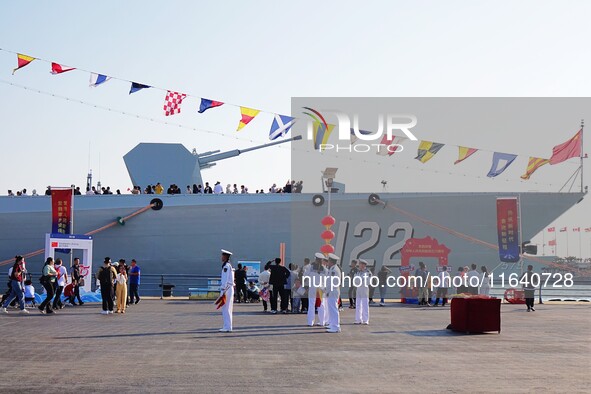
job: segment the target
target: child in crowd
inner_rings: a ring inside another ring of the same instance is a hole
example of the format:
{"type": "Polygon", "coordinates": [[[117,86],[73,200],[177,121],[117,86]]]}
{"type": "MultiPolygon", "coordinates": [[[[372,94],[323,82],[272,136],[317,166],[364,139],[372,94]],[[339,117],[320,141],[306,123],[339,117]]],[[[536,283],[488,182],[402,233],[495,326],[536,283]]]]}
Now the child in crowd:
{"type": "Polygon", "coordinates": [[[36,306],[35,299],[35,290],[31,280],[26,280],[25,283],[25,292],[24,290],[25,296],[25,303],[26,305],[30,304],[32,306],[36,306]]]}

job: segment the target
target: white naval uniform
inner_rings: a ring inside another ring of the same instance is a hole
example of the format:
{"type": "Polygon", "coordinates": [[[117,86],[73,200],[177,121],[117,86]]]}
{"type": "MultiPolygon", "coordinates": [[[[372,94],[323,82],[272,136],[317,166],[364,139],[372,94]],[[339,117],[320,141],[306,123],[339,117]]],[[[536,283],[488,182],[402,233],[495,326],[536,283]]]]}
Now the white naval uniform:
{"type": "MultiPolygon", "coordinates": [[[[331,277],[341,277],[341,271],[337,264],[336,264],[329,268],[328,267],[327,289],[328,289],[327,300],[328,322],[328,331],[340,331],[340,323],[339,308],[338,304],[340,296],[340,287],[338,286],[332,287],[331,277]]],[[[335,278],[335,284],[338,282],[335,278]]]]}
{"type": "Polygon", "coordinates": [[[220,295],[225,292],[226,298],[226,302],[221,308],[223,320],[223,326],[222,330],[232,331],[232,319],[234,296],[234,272],[231,264],[228,260],[222,266],[220,291],[221,291],[220,295]]]}
{"type": "Polygon", "coordinates": [[[365,270],[356,272],[355,277],[361,278],[354,281],[355,284],[360,283],[360,287],[356,287],[356,296],[355,323],[358,324],[369,324],[369,287],[372,274],[367,268],[365,270]]]}
{"type": "Polygon", "coordinates": [[[325,270],[324,266],[320,272],[313,269],[307,270],[306,275],[310,278],[308,294],[308,301],[307,324],[310,326],[314,325],[316,318],[316,313],[315,309],[317,290],[322,291],[321,304],[318,308],[318,321],[317,325],[324,326],[326,323],[326,293],[324,288],[322,285],[327,274],[326,268],[325,270]]]}

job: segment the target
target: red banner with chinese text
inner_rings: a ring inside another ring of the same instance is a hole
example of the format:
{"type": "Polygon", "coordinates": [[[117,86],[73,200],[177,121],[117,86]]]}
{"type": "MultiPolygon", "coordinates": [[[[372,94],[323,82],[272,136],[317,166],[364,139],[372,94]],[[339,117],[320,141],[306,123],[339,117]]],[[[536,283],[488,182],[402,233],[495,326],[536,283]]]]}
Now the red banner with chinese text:
{"type": "Polygon", "coordinates": [[[517,198],[497,198],[497,226],[499,253],[500,261],[505,262],[516,262],[520,260],[519,235],[519,229],[518,206],[517,198]]]}
{"type": "Polygon", "coordinates": [[[51,233],[71,234],[70,226],[72,217],[72,198],[73,194],[72,189],[51,189],[52,207],[52,226],[51,233]]]}

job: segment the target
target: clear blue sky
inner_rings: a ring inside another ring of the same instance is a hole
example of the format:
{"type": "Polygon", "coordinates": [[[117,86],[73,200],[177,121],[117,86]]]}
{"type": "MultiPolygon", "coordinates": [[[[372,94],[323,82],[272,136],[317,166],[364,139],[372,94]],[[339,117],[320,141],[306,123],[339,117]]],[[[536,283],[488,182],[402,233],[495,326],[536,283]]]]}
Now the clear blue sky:
{"type": "MultiPolygon", "coordinates": [[[[211,2],[180,1],[160,2],[130,1],[104,1],[94,4],[62,1],[44,2],[21,1],[0,3],[0,48],[16,51],[63,64],[191,94],[289,115],[291,97],[322,96],[477,96],[589,96],[591,92],[588,19],[591,7],[587,1],[507,1],[485,2],[463,1],[389,1],[211,2]]],[[[88,74],[76,71],[58,76],[49,75],[49,64],[35,62],[11,76],[17,56],[0,51],[0,80],[14,83],[132,113],[217,132],[203,133],[141,120],[49,97],[0,83],[3,153],[3,170],[0,179],[0,193],[25,188],[43,191],[47,185],[83,185],[89,167],[104,185],[125,190],[131,185],[121,157],[139,142],[179,142],[198,151],[241,148],[266,142],[271,116],[263,113],[239,133],[234,132],[239,118],[238,109],[227,107],[197,115],[197,101],[184,104],[182,114],[167,119],[162,115],[163,92],[144,91],[128,96],[129,84],[114,80],[94,90],[88,87],[88,74]]],[[[205,173],[207,180],[247,184],[251,190],[283,182],[290,177],[290,149],[275,148],[222,163],[205,173]]],[[[515,170],[494,180],[464,177],[462,172],[447,175],[446,190],[469,186],[476,190],[558,190],[571,170],[549,179],[535,178],[540,184],[523,184],[516,178],[525,166],[522,161],[515,170]]],[[[567,139],[576,129],[576,125],[553,136],[541,136],[529,130],[531,145],[512,150],[521,154],[547,152],[552,146],[567,139]]],[[[557,221],[557,225],[591,227],[588,200],[557,221]]],[[[413,190],[412,175],[399,183],[401,190],[413,190]]],[[[460,143],[471,136],[455,135],[443,142],[460,143]]],[[[469,170],[486,174],[489,167],[469,170]]],[[[493,150],[504,144],[481,147],[493,150]]]]}

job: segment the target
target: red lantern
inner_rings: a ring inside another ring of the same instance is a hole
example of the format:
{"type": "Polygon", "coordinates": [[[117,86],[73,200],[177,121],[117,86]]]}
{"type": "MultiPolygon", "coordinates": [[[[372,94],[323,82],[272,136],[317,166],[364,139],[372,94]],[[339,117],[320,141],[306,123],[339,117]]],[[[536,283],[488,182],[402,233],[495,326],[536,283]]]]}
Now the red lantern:
{"type": "Polygon", "coordinates": [[[324,217],[321,222],[327,229],[336,223],[336,222],[335,218],[329,215],[328,215],[324,217]]]}
{"type": "Polygon", "coordinates": [[[322,246],[320,249],[321,252],[325,254],[334,253],[334,247],[330,244],[324,244],[326,245],[322,245],[322,246]]]}
{"type": "Polygon", "coordinates": [[[329,241],[335,238],[335,235],[333,231],[329,230],[326,230],[321,234],[321,238],[327,242],[331,242],[329,241]]]}

